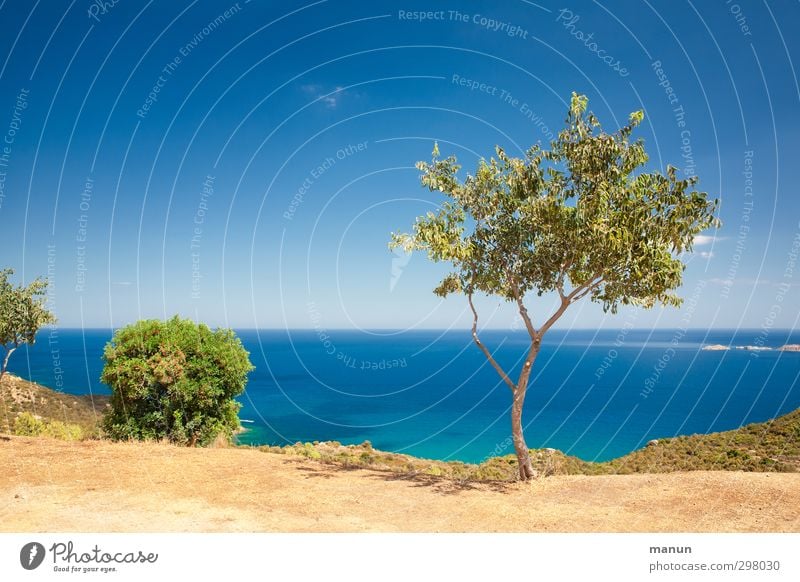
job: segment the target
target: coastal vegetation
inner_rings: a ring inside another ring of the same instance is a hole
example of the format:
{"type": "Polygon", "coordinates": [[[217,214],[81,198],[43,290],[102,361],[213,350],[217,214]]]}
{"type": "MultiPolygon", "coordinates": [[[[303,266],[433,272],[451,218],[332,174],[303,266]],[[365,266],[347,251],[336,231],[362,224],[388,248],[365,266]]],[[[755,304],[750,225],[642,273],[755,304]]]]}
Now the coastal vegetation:
{"type": "Polygon", "coordinates": [[[64,440],[83,440],[84,436],[83,429],[78,424],[65,423],[60,421],[43,419],[29,412],[22,412],[15,419],[13,430],[14,434],[18,436],[30,436],[34,437],[43,436],[64,440]]]}
{"type": "Polygon", "coordinates": [[[104,412],[108,409],[109,397],[102,395],[91,395],[77,396],[50,389],[27,381],[8,373],[0,381],[0,432],[13,434],[23,430],[25,425],[17,425],[17,420],[25,414],[45,423],[59,422],[66,425],[79,427],[83,438],[99,438],[102,432],[101,423],[104,412]]]}
{"type": "Polygon", "coordinates": [[[643,170],[649,159],[641,139],[633,140],[631,135],[643,119],[643,111],[631,113],[628,124],[613,133],[605,133],[596,117],[587,110],[588,98],[573,93],[565,127],[546,150],[534,144],[522,159],[509,156],[498,146],[495,159],[481,160],[474,174],[462,180],[457,176],[460,168],[454,155],[442,160],[435,144],[432,163],[418,162],[422,185],[447,197],[439,211],[418,218],[411,233],[393,234],[389,247],[425,251],[431,261],[449,263],[454,268],[433,291],[441,297],[463,292],[473,315],[472,338],[511,392],[511,429],[520,480],[527,480],[538,474],[522,431],[522,413],[531,373],[545,335],[571,305],[586,297],[614,314],[621,305],[656,306],[680,306],[681,300],[674,292],[682,283],[684,253],[691,252],[695,236],[720,222],[714,217],[718,202],[695,190],[696,176],[680,179],[676,168],[667,165],[666,173],[643,170]],[[499,364],[478,336],[478,314],[472,297],[477,294],[496,296],[515,305],[530,338],[523,364],[515,379],[499,364]],[[537,327],[524,302],[532,295],[554,294],[557,305],[537,327]]]}
{"type": "Polygon", "coordinates": [[[204,324],[197,324],[190,320],[175,317],[167,321],[144,320],[118,330],[104,351],[104,368],[100,379],[111,388],[110,409],[105,417],[103,426],[106,436],[116,440],[139,439],[167,440],[175,444],[191,446],[208,444],[219,438],[229,440],[240,427],[238,416],[239,404],[233,399],[244,391],[249,371],[253,370],[248,353],[234,333],[228,329],[212,330],[204,324]]]}
{"type": "Polygon", "coordinates": [[[56,317],[46,308],[45,301],[48,285],[48,280],[41,278],[37,278],[28,285],[13,285],[8,278],[15,272],[11,269],[1,269],[0,274],[0,344],[5,352],[0,360],[0,381],[5,375],[11,355],[22,345],[27,344],[34,345],[37,331],[44,325],[55,323],[56,317]]]}
{"type": "MultiPolygon", "coordinates": [[[[534,449],[529,452],[533,466],[539,475],[599,475],[664,473],[711,470],[759,472],[800,472],[800,408],[790,413],[766,422],[750,424],[737,429],[723,432],[660,439],[626,455],[606,462],[589,462],[554,449],[534,449]]],[[[41,436],[65,440],[96,439],[103,437],[102,423],[103,413],[110,405],[107,397],[66,395],[7,374],[0,384],[0,432],[22,436],[41,436]]],[[[432,460],[377,450],[368,442],[355,445],[346,445],[333,441],[298,443],[286,446],[260,446],[258,450],[347,469],[364,468],[407,476],[470,482],[476,481],[499,482],[513,481],[519,478],[516,455],[491,457],[478,464],[432,460]]]]}
{"type": "MultiPolygon", "coordinates": [[[[735,430],[715,433],[660,439],[626,455],[606,462],[589,462],[554,449],[535,449],[528,452],[534,469],[540,475],[600,475],[697,471],[800,472],[800,408],[790,413],[767,422],[750,424],[735,430]]],[[[300,443],[284,447],[261,447],[261,450],[305,458],[350,468],[368,468],[412,475],[422,475],[462,481],[513,481],[519,476],[516,455],[489,458],[479,464],[430,460],[374,450],[369,442],[346,446],[336,442],[300,443]]]]}

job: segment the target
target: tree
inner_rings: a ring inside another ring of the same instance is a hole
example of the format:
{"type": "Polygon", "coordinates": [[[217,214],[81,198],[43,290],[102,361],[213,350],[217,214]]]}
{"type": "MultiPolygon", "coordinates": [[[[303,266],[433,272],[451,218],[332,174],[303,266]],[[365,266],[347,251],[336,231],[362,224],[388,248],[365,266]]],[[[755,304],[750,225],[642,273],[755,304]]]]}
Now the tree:
{"type": "Polygon", "coordinates": [[[143,320],[119,330],[105,348],[103,358],[105,363],[101,378],[112,390],[111,407],[104,420],[105,429],[112,439],[167,439],[174,443],[191,446],[208,444],[220,434],[230,438],[240,426],[238,416],[239,405],[233,398],[243,392],[249,372],[254,369],[249,359],[249,355],[233,332],[227,329],[211,330],[205,325],[176,317],[167,321],[143,320]]]}
{"type": "Polygon", "coordinates": [[[4,354],[0,368],[0,381],[6,372],[9,360],[14,351],[24,344],[34,345],[36,334],[42,326],[56,322],[56,318],[45,306],[45,297],[48,284],[46,279],[38,278],[26,286],[14,286],[9,280],[10,276],[15,272],[11,269],[0,270],[0,344],[3,348],[4,354]]]}
{"type": "Polygon", "coordinates": [[[666,174],[642,170],[648,159],[642,139],[632,141],[631,134],[643,118],[642,110],[630,114],[629,123],[613,134],[604,132],[595,116],[587,112],[588,98],[573,93],[565,127],[546,151],[536,144],[526,152],[524,159],[510,157],[498,146],[495,158],[480,161],[475,173],[460,182],[456,157],[440,159],[438,146],[434,146],[432,163],[418,162],[422,185],[449,198],[438,211],[418,218],[410,234],[392,234],[390,248],[427,251],[430,260],[449,262],[454,268],[433,291],[442,297],[459,292],[465,294],[473,315],[472,338],[512,393],[511,418],[512,436],[522,481],[535,476],[522,428],[522,410],[533,366],[545,334],[572,304],[586,297],[614,314],[620,305],[637,305],[648,309],[657,304],[680,306],[681,300],[673,291],[681,285],[684,268],[681,253],[691,252],[695,235],[719,223],[714,214],[719,203],[693,188],[697,178],[679,179],[675,167],[667,166],[666,174]],[[472,297],[478,292],[503,298],[516,306],[531,340],[516,381],[502,368],[478,337],[478,315],[472,297]],[[557,295],[554,311],[536,328],[524,302],[529,293],[557,295]]]}

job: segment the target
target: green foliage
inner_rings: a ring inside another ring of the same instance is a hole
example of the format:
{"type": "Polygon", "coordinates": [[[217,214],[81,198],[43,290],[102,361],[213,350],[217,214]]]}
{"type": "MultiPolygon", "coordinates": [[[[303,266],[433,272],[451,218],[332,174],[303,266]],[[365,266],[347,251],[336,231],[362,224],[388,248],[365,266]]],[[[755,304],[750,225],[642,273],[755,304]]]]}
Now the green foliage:
{"type": "Polygon", "coordinates": [[[82,440],[84,437],[83,429],[78,425],[65,423],[58,421],[40,419],[28,412],[23,412],[17,416],[15,420],[13,433],[18,436],[45,436],[65,440],[82,440]]]}
{"type": "Polygon", "coordinates": [[[438,145],[434,146],[432,163],[418,162],[422,184],[432,191],[440,191],[448,198],[437,213],[430,212],[416,220],[411,233],[393,233],[388,247],[426,251],[431,261],[451,263],[453,269],[433,291],[441,297],[460,292],[466,294],[473,316],[472,338],[513,394],[511,413],[513,442],[523,481],[536,475],[522,432],[522,412],[530,375],[544,335],[570,305],[586,297],[615,314],[620,305],[637,305],[649,308],[658,303],[677,306],[682,302],[674,292],[682,283],[682,253],[691,251],[695,235],[719,223],[714,214],[718,203],[709,201],[706,193],[693,190],[697,178],[678,179],[676,169],[668,165],[666,173],[643,171],[648,159],[642,139],[633,141],[630,136],[643,119],[642,111],[631,113],[628,124],[612,134],[604,132],[594,115],[587,112],[588,98],[573,93],[566,125],[547,151],[534,144],[523,158],[510,157],[498,146],[495,158],[480,161],[475,172],[461,181],[456,157],[440,158],[438,145]],[[478,338],[478,316],[472,297],[478,292],[514,301],[531,339],[518,379],[513,381],[478,338]],[[557,293],[561,303],[537,329],[524,304],[527,294],[557,293]]]}
{"type": "MultiPolygon", "coordinates": [[[[532,465],[539,475],[596,475],[671,472],[701,470],[720,470],[762,472],[800,472],[800,409],[765,423],[752,424],[727,432],[659,439],[658,444],[634,451],[622,457],[601,463],[586,461],[554,449],[530,450],[532,465]]],[[[422,459],[373,449],[369,443],[345,446],[338,442],[321,442],[316,444],[300,443],[285,447],[260,447],[266,452],[300,456],[325,463],[351,468],[355,467],[455,481],[513,482],[518,477],[518,461],[514,455],[488,458],[479,465],[422,459]]]]}
{"type": "Polygon", "coordinates": [[[297,443],[302,447],[299,450],[299,454],[308,458],[315,459],[321,459],[321,454],[316,450],[315,445],[309,442],[301,444],[297,443]]]}
{"type": "Polygon", "coordinates": [[[240,405],[233,399],[245,389],[248,373],[253,369],[248,354],[232,331],[225,329],[211,330],[205,325],[175,317],[167,321],[150,320],[140,321],[116,332],[112,341],[106,345],[103,356],[105,363],[101,380],[112,388],[111,407],[104,421],[105,429],[110,437],[116,439],[166,439],[174,443],[191,446],[209,444],[220,434],[230,439],[239,426],[238,413],[240,405]]]}
{"type": "Polygon", "coordinates": [[[0,380],[5,374],[10,356],[22,344],[34,344],[37,331],[44,325],[55,323],[55,317],[45,306],[45,297],[48,284],[46,279],[38,278],[26,286],[14,286],[8,279],[13,273],[12,269],[0,270],[0,342],[5,352],[4,357],[0,363],[0,380]]]}
{"type": "Polygon", "coordinates": [[[15,418],[13,433],[19,436],[41,436],[45,430],[45,422],[30,413],[24,412],[15,418]]]}
{"type": "Polygon", "coordinates": [[[732,431],[702,435],[681,436],[669,439],[659,439],[657,445],[640,449],[606,464],[610,471],[617,473],[644,472],[664,472],[694,470],[724,470],[790,472],[800,471],[800,408],[786,415],[767,422],[748,425],[732,431]]]}
{"type": "Polygon", "coordinates": [[[648,160],[642,139],[633,141],[630,136],[643,119],[642,111],[631,114],[629,123],[613,134],[605,133],[594,115],[587,112],[588,98],[573,94],[566,127],[546,152],[537,145],[530,148],[523,159],[510,157],[498,146],[495,158],[480,162],[474,174],[461,181],[457,175],[460,169],[455,156],[441,159],[435,146],[432,163],[418,162],[423,185],[448,197],[438,212],[418,218],[411,234],[393,234],[390,247],[426,251],[431,260],[451,262],[454,269],[435,290],[436,295],[481,292],[516,300],[533,291],[537,293],[558,292],[568,304],[586,296],[614,313],[621,303],[651,307],[657,303],[677,306],[681,300],[672,292],[681,284],[684,267],[679,254],[691,250],[695,235],[719,223],[713,216],[718,203],[709,201],[706,193],[693,190],[697,178],[679,179],[675,168],[668,166],[665,174],[643,169],[648,160]]]}

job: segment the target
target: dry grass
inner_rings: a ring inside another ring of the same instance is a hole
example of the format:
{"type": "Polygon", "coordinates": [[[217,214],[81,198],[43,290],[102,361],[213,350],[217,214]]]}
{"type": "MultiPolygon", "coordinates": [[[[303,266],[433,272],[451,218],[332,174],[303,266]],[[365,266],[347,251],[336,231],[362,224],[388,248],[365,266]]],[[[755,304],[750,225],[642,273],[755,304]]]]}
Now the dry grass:
{"type": "Polygon", "coordinates": [[[27,412],[40,419],[78,426],[86,436],[95,436],[99,433],[98,424],[108,405],[110,399],[106,396],[76,396],[63,393],[26,381],[7,372],[0,383],[0,433],[12,433],[16,419],[22,412],[27,412]]]}
{"type": "Polygon", "coordinates": [[[554,531],[558,532],[681,531],[718,532],[751,531],[800,532],[800,476],[793,474],[726,472],[700,472],[647,475],[558,476],[529,483],[479,483],[459,482],[422,474],[411,475],[327,465],[307,459],[243,448],[221,449],[192,449],[152,443],[69,442],[43,438],[1,437],[0,446],[0,529],[4,531],[311,531],[315,532],[372,531],[554,531]]]}

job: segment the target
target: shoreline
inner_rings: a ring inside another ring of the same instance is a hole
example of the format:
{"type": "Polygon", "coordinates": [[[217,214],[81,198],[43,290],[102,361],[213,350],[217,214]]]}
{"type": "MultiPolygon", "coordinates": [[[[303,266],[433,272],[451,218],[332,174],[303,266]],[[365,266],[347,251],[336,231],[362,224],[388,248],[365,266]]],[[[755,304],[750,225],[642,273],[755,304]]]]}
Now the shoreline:
{"type": "MultiPolygon", "coordinates": [[[[531,449],[537,457],[540,471],[567,474],[607,474],[637,472],[662,472],[679,470],[683,467],[698,469],[740,469],[752,471],[800,471],[800,442],[791,443],[788,458],[770,442],[768,446],[759,442],[758,434],[767,435],[777,430],[773,425],[797,426],[796,430],[800,433],[800,408],[784,415],[721,432],[701,433],[653,439],[643,446],[605,461],[588,461],[553,448],[531,449]],[[686,447],[692,447],[703,452],[686,456],[686,447]],[[741,444],[742,439],[747,441],[747,447],[741,444]]],[[[238,442],[238,436],[258,431],[256,423],[250,419],[240,419],[241,424],[229,446],[235,448],[266,450],[285,454],[337,461],[356,466],[374,466],[375,456],[386,466],[422,465],[421,470],[430,470],[437,474],[457,474],[485,475],[503,480],[509,477],[509,460],[513,461],[515,455],[485,456],[478,462],[429,458],[375,449],[369,441],[358,444],[343,445],[337,441],[317,441],[275,445],[238,442]]],[[[72,419],[64,415],[66,410],[71,411],[87,438],[100,438],[98,421],[103,414],[89,402],[108,405],[108,398],[96,395],[77,396],[56,391],[8,373],[3,380],[0,416],[8,420],[28,408],[35,416],[44,411],[44,403],[49,403],[50,419],[68,422],[72,419]],[[6,392],[15,402],[6,402],[6,392]]],[[[0,424],[0,432],[12,433],[13,426],[0,424]]]]}

